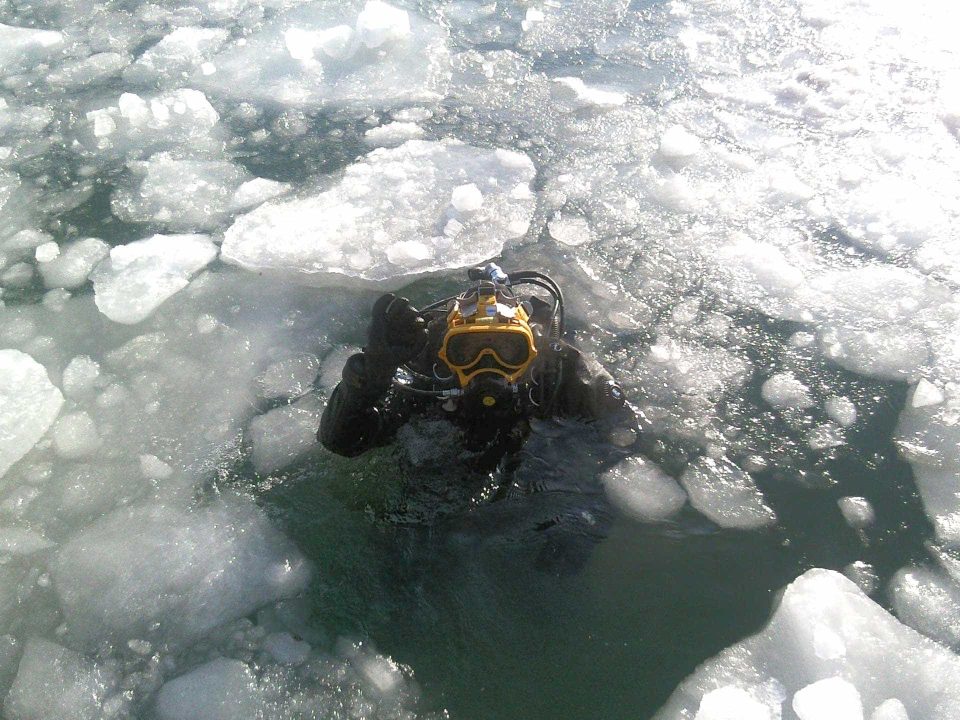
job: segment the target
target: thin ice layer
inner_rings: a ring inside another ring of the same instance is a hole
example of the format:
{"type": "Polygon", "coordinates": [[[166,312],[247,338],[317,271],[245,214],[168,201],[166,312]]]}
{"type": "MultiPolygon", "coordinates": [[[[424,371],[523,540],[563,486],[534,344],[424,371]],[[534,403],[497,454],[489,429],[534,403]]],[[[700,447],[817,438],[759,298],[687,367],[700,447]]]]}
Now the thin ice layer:
{"type": "Polygon", "coordinates": [[[62,393],[50,380],[44,367],[27,354],[16,350],[0,350],[0,477],[35,445],[57,418],[64,400],[62,393]]]}
{"type": "Polygon", "coordinates": [[[856,718],[857,699],[865,717],[894,698],[905,706],[910,718],[932,718],[954,720],[960,716],[960,657],[903,625],[839,573],[814,568],[788,586],[768,625],[760,632],[736,644],[703,664],[681,684],[657,716],[657,720],[692,720],[709,716],[700,714],[708,698],[722,688],[737,688],[750,697],[753,706],[765,707],[770,718],[789,717],[789,708],[799,711],[833,699],[834,719],[845,720],[856,718]],[[840,714],[842,707],[850,708],[846,714],[840,714]]]}
{"type": "Polygon", "coordinates": [[[432,142],[412,140],[395,149],[378,149],[347,168],[341,180],[330,189],[291,200],[269,202],[237,220],[226,232],[222,250],[222,259],[257,272],[266,272],[309,285],[375,283],[398,288],[418,276],[435,271],[472,265],[499,254],[508,242],[525,234],[533,214],[534,198],[528,187],[535,173],[533,163],[523,154],[504,150],[485,150],[451,140],[432,142]],[[472,185],[469,202],[464,201],[465,189],[472,185]]]}
{"type": "Polygon", "coordinates": [[[119,509],[80,532],[58,550],[49,567],[72,639],[81,645],[93,645],[109,637],[116,640],[149,639],[178,645],[193,641],[214,627],[247,614],[266,603],[298,594],[305,586],[309,573],[306,562],[291,542],[282,535],[250,501],[227,496],[202,508],[186,509],[160,504],[119,509]]]}

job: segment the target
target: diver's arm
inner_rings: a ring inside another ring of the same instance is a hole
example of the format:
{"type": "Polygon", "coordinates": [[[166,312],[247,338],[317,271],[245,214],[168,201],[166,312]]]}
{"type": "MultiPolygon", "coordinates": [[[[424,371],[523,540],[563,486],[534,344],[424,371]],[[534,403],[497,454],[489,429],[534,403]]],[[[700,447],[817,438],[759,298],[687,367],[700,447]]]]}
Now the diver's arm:
{"type": "Polygon", "coordinates": [[[389,439],[382,416],[383,401],[389,389],[390,379],[384,380],[366,372],[367,358],[362,352],[351,356],[344,365],[341,381],[333,391],[323,412],[317,438],[330,451],[348,457],[353,457],[371,448],[385,443],[389,439]]]}
{"type": "Polygon", "coordinates": [[[615,443],[622,446],[631,444],[639,434],[638,418],[626,400],[625,394],[620,386],[607,370],[594,358],[565,342],[556,344],[561,370],[561,381],[557,391],[559,395],[555,406],[557,415],[599,423],[615,443]]]}
{"type": "Polygon", "coordinates": [[[393,379],[399,365],[414,357],[426,342],[425,323],[406,298],[399,298],[391,293],[380,297],[373,307],[367,346],[363,352],[352,355],[344,365],[341,381],[334,390],[324,410],[317,436],[321,443],[332,452],[351,457],[387,442],[409,415],[408,402],[388,402],[393,379]]]}

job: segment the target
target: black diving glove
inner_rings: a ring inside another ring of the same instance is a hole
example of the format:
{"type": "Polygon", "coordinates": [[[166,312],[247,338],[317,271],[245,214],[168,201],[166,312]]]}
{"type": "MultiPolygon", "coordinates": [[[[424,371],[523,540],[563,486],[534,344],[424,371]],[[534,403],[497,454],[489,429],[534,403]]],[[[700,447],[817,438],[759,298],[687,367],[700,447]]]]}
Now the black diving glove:
{"type": "Polygon", "coordinates": [[[368,332],[368,343],[365,349],[366,362],[365,373],[370,381],[378,385],[388,385],[397,368],[417,356],[423,348],[427,340],[426,322],[406,298],[398,297],[391,292],[379,298],[373,307],[371,323],[368,332]]]}

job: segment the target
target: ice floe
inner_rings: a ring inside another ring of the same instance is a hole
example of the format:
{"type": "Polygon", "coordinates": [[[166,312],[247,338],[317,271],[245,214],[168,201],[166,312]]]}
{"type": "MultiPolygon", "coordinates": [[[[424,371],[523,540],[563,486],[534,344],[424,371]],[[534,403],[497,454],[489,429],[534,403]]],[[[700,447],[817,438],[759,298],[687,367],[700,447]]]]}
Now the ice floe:
{"type": "Polygon", "coordinates": [[[311,285],[364,283],[396,288],[429,272],[477,264],[500,253],[509,242],[524,235],[533,216],[534,198],[529,186],[535,172],[531,160],[519,153],[501,150],[486,150],[449,140],[434,142],[411,140],[396,148],[376,150],[348,167],[340,180],[330,188],[288,200],[271,201],[238,219],[225,233],[221,259],[248,269],[311,285]]]}

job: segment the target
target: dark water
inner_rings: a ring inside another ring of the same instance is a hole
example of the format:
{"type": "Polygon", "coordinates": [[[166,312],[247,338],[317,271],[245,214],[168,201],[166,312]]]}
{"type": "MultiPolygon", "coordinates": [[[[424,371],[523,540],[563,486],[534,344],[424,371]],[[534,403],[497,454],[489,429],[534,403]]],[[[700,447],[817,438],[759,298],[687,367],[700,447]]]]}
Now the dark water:
{"type": "Polygon", "coordinates": [[[520,472],[538,476],[540,492],[488,504],[449,506],[431,524],[407,525],[383,519],[383,508],[399,504],[440,502],[422,489],[442,480],[421,471],[398,470],[399,449],[385,448],[353,461],[322,455],[271,485],[260,498],[318,568],[310,596],[314,624],[327,637],[363,637],[397,661],[411,667],[422,692],[421,710],[448,709],[452,717],[470,719],[651,718],[675,688],[699,663],[763,626],[781,589],[811,566],[838,569],[855,560],[872,562],[882,581],[875,598],[883,603],[883,581],[906,563],[920,558],[930,530],[914,490],[911,472],[889,440],[906,390],[899,384],[873,382],[868,389],[881,399],[870,418],[862,418],[848,445],[808,466],[788,464],[754,476],[780,520],[774,528],[750,532],[719,529],[688,507],[670,522],[642,523],[620,515],[607,502],[595,477],[605,464],[604,449],[582,429],[544,428],[547,437],[532,437],[520,472]],[[845,495],[865,495],[875,507],[877,524],[861,536],[845,523],[835,501],[845,495]]]}

